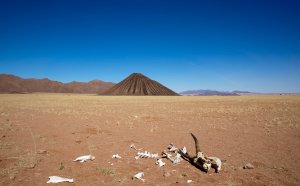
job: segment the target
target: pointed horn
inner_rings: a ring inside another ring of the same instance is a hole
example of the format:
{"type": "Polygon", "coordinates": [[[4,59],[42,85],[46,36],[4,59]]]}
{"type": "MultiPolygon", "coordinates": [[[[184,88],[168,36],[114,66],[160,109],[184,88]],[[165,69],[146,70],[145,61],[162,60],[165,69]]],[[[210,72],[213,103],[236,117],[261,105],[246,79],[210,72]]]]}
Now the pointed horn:
{"type": "Polygon", "coordinates": [[[192,132],[191,135],[193,138],[195,142],[196,154],[196,155],[200,152],[201,152],[199,145],[198,140],[192,132]]]}

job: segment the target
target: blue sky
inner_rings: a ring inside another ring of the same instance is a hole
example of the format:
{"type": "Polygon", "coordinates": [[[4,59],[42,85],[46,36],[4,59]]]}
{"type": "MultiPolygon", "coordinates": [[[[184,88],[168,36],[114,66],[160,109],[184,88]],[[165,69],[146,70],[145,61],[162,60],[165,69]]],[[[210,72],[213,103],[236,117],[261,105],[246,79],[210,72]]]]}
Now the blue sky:
{"type": "Polygon", "coordinates": [[[13,74],[23,77],[47,78],[64,82],[75,81],[89,81],[95,79],[114,82],[118,82],[133,72],[140,72],[178,92],[191,89],[238,90],[245,90],[257,92],[300,92],[300,1],[294,0],[271,1],[257,0],[246,1],[236,0],[208,0],[202,1],[184,0],[180,1],[172,0],[114,0],[108,1],[48,0],[38,1],[12,0],[1,2],[0,11],[0,73],[13,74]]]}

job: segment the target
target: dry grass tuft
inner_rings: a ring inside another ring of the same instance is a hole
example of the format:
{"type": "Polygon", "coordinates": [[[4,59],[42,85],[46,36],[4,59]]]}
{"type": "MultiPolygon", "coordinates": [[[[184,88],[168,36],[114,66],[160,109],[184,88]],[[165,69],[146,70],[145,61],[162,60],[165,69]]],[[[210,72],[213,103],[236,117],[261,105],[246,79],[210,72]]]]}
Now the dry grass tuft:
{"type": "Polygon", "coordinates": [[[110,168],[104,167],[97,167],[96,170],[97,172],[101,173],[101,174],[106,176],[107,175],[114,175],[115,174],[115,170],[110,168]]]}
{"type": "Polygon", "coordinates": [[[29,168],[31,169],[35,167],[37,163],[36,157],[33,155],[26,155],[28,156],[23,156],[18,158],[17,164],[16,164],[18,168],[29,168]]]}

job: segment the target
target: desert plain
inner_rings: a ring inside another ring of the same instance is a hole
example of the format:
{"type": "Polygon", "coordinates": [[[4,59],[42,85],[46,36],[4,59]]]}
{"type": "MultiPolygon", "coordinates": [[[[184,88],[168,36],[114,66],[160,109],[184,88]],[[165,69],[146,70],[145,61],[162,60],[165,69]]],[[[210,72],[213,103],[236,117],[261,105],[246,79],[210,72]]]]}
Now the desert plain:
{"type": "Polygon", "coordinates": [[[77,94],[57,94],[36,93],[32,94],[0,94],[0,185],[52,185],[47,183],[49,176],[60,176],[68,178],[74,178],[74,183],[62,183],[53,185],[228,185],[265,185],[269,186],[292,185],[300,185],[300,96],[231,96],[225,97],[209,96],[205,97],[187,96],[104,96],[77,94]],[[180,148],[185,146],[190,154],[195,154],[194,144],[190,135],[191,131],[198,137],[202,151],[209,156],[217,156],[223,160],[222,169],[218,174],[211,170],[207,173],[201,171],[186,161],[176,165],[165,159],[166,166],[158,167],[155,163],[155,159],[134,159],[137,151],[129,147],[132,143],[141,151],[147,151],[160,154],[171,143],[180,148]],[[77,156],[91,154],[97,159],[84,163],[72,162],[77,156]],[[144,172],[145,183],[139,180],[133,180],[132,176],[139,172],[144,172]],[[246,169],[242,168],[249,163],[253,165],[254,169],[246,169]],[[112,154],[119,154],[122,159],[112,159],[112,154]],[[191,184],[186,182],[192,180],[191,184]]]}

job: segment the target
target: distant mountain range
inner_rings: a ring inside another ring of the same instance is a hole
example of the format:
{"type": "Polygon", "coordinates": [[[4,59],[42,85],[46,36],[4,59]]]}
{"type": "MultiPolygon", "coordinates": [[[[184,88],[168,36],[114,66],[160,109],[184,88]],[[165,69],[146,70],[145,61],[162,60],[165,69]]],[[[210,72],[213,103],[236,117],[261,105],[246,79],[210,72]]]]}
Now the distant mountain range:
{"type": "Polygon", "coordinates": [[[32,78],[24,79],[14,75],[0,74],[0,92],[5,93],[25,93],[38,92],[61,93],[98,93],[102,93],[110,88],[116,84],[110,82],[106,82],[99,80],[95,80],[87,82],[77,82],[75,81],[67,83],[63,83],[58,81],[53,81],[46,78],[42,79],[38,79],[32,78]]]}
{"type": "MultiPolygon", "coordinates": [[[[94,80],[87,82],[79,82],[73,81],[68,83],[64,83],[57,81],[50,80],[47,78],[41,79],[29,78],[25,79],[14,75],[4,74],[0,74],[0,93],[27,93],[38,92],[61,93],[83,93],[100,94],[111,91],[111,89],[116,84],[111,82],[106,82],[99,80],[94,80]]],[[[179,93],[180,95],[203,96],[235,96],[249,94],[256,94],[251,92],[245,91],[237,91],[228,92],[224,91],[208,90],[190,90],[179,93]]],[[[162,85],[160,85],[155,88],[151,86],[147,78],[139,74],[134,74],[134,77],[140,77],[138,78],[132,78],[140,80],[144,79],[148,81],[133,81],[132,86],[140,90],[146,91],[151,91],[158,92],[157,87],[161,87],[158,89],[161,89],[162,85]],[[150,87],[148,90],[145,84],[146,88],[137,85],[142,84],[148,83],[150,87]]],[[[129,93],[132,89],[128,89],[129,93]]],[[[175,95],[174,91],[171,95],[175,95]]],[[[125,87],[126,88],[128,82],[125,87]]]]}
{"type": "Polygon", "coordinates": [[[236,91],[228,92],[224,91],[208,90],[187,90],[189,91],[185,91],[178,94],[184,95],[199,96],[238,96],[244,94],[251,94],[251,92],[245,91],[236,91]]]}

